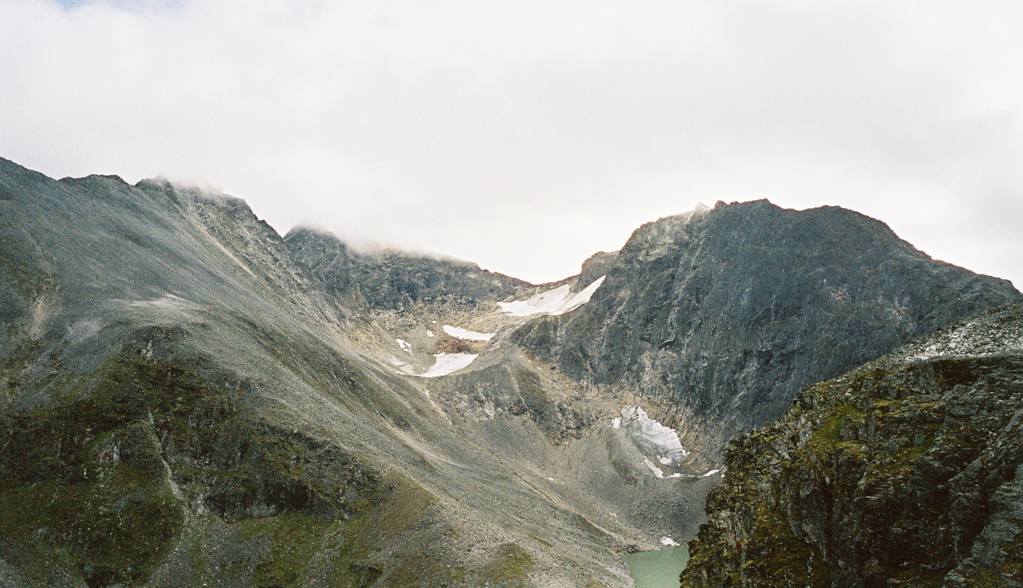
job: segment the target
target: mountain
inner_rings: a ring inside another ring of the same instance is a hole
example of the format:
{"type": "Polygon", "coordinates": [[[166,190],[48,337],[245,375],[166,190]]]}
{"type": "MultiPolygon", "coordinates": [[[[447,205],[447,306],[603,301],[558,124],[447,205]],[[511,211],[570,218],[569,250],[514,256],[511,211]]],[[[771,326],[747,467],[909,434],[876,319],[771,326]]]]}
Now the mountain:
{"type": "Polygon", "coordinates": [[[148,179],[132,186],[113,176],[53,179],[0,159],[0,586],[630,586],[622,554],[696,536],[706,495],[720,480],[718,451],[727,438],[782,412],[795,387],[852,362],[871,360],[920,333],[1021,296],[1008,283],[935,262],[894,237],[883,224],[842,209],[787,211],[764,202],[723,205],[645,225],[617,252],[596,254],[574,276],[553,284],[531,285],[460,261],[392,251],[357,252],[332,236],[299,228],[283,239],[237,198],[148,179]]]}
{"type": "Polygon", "coordinates": [[[800,388],[834,376],[887,353],[899,345],[969,315],[1021,299],[1008,281],[979,275],[931,258],[900,239],[884,223],[839,207],[825,207],[802,211],[786,210],[763,200],[714,206],[649,223],[638,229],[612,261],[605,260],[606,279],[588,304],[575,313],[542,318],[518,329],[514,339],[525,349],[552,362],[575,380],[630,393],[653,408],[662,421],[684,433],[682,440],[702,457],[716,456],[729,438],[780,417],[800,388]]]}
{"type": "Polygon", "coordinates": [[[898,586],[1023,586],[1023,315],[1023,305],[1016,304],[969,319],[832,380],[804,389],[782,419],[736,440],[725,452],[726,476],[708,500],[709,520],[690,547],[693,556],[681,580],[684,587],[766,586],[865,587],[898,586]]]}
{"type": "MultiPolygon", "coordinates": [[[[458,400],[426,388],[435,379],[407,375],[386,361],[387,355],[403,353],[393,337],[354,310],[338,307],[321,283],[294,261],[285,242],[240,200],[149,180],[132,186],[113,176],[55,180],[0,160],[0,314],[3,330],[0,352],[0,583],[13,586],[366,585],[627,585],[629,575],[620,555],[632,544],[647,549],[657,543],[651,532],[607,514],[611,509],[583,489],[554,477],[556,447],[528,417],[506,413],[473,419],[445,408],[458,400]]],[[[504,371],[541,394],[543,384],[567,397],[575,389],[524,363],[504,371]]]]}

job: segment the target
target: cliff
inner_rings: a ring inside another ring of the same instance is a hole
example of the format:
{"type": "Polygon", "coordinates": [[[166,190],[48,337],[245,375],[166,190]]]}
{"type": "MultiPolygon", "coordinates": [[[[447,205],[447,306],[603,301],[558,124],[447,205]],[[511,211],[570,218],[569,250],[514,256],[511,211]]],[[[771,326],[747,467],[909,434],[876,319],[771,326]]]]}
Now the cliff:
{"type": "Polygon", "coordinates": [[[658,409],[659,418],[687,435],[683,442],[715,455],[729,438],[780,417],[801,387],[835,376],[882,355],[920,335],[986,309],[1022,299],[1008,281],[984,276],[932,259],[899,238],[882,222],[836,206],[800,211],[783,209],[764,200],[716,206],[646,224],[637,230],[611,263],[603,261],[607,277],[586,306],[569,315],[543,317],[520,328],[514,338],[527,350],[553,362],[575,379],[633,394],[658,409]]]}
{"type": "Polygon", "coordinates": [[[806,388],[781,420],[735,440],[725,452],[725,480],[707,499],[708,520],[690,546],[692,558],[682,578],[682,587],[742,587],[1020,586],[1023,580],[1023,306],[1014,305],[970,319],[833,380],[806,388]]]}

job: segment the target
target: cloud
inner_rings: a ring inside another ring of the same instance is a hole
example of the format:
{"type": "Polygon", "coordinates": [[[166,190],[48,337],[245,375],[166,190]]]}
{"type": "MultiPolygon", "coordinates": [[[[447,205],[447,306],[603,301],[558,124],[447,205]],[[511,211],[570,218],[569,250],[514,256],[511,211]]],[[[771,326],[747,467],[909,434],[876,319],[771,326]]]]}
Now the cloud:
{"type": "Polygon", "coordinates": [[[55,176],[114,172],[133,180],[158,174],[215,185],[245,199],[282,232],[297,222],[312,222],[346,236],[455,255],[529,280],[550,280],[572,273],[592,251],[618,248],[639,223],[706,203],[767,197],[792,208],[838,203],[884,220],[915,245],[950,261],[1023,281],[1023,268],[1007,256],[996,263],[982,251],[1023,246],[1013,230],[991,229],[1019,211],[1023,44],[1016,39],[1023,15],[1003,3],[763,2],[574,1],[497,3],[397,0],[383,3],[268,0],[88,1],[0,0],[0,154],[55,176]]]}

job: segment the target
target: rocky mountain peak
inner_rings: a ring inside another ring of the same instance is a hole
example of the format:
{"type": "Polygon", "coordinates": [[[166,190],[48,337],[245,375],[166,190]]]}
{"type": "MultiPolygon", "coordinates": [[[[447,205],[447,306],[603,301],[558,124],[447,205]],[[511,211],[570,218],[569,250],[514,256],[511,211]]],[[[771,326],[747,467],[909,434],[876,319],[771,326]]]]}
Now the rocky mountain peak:
{"type": "Polygon", "coordinates": [[[765,200],[717,205],[713,208],[666,218],[641,226],[607,267],[607,277],[588,305],[565,317],[543,317],[520,328],[515,337],[528,351],[550,359],[578,380],[628,390],[662,409],[665,420],[694,435],[688,442],[719,449],[731,436],[780,416],[799,389],[877,357],[914,338],[964,316],[1021,299],[1010,283],[934,260],[897,237],[884,223],[836,206],[799,211],[784,209],[765,200]]]}
{"type": "Polygon", "coordinates": [[[460,311],[472,310],[482,304],[501,300],[531,287],[529,283],[501,274],[482,269],[474,263],[455,259],[413,254],[389,249],[370,252],[356,250],[329,233],[298,227],[289,232],[283,239],[293,256],[312,274],[323,282],[331,296],[349,306],[371,310],[379,316],[391,313],[443,314],[441,307],[447,306],[460,311]]]}

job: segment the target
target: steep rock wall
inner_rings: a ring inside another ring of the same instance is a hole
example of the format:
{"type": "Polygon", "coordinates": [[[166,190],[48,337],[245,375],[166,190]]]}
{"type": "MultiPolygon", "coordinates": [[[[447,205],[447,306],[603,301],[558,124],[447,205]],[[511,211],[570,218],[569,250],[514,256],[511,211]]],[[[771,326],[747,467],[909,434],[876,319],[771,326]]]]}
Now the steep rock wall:
{"type": "Polygon", "coordinates": [[[730,437],[781,416],[801,387],[834,376],[881,355],[910,340],[956,320],[1022,298],[1010,283],[933,260],[900,239],[883,223],[835,206],[802,211],[783,209],[763,200],[715,207],[650,223],[637,230],[606,270],[608,276],[587,305],[568,315],[541,317],[520,328],[514,339],[530,352],[547,358],[576,379],[641,395],[658,410],[657,417],[689,436],[682,441],[716,453],[730,437]]]}
{"type": "Polygon", "coordinates": [[[1023,485],[1023,307],[1016,305],[977,317],[833,380],[806,388],[781,420],[736,440],[726,449],[724,482],[707,498],[708,521],[690,547],[692,558],[682,578],[683,587],[746,587],[1019,586],[1023,581],[1023,519],[1020,514],[1023,485]]]}

